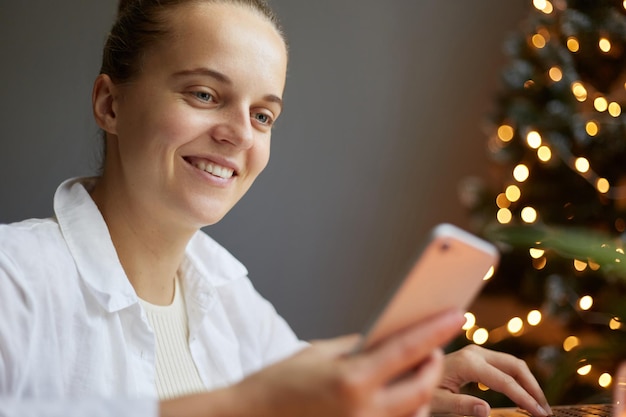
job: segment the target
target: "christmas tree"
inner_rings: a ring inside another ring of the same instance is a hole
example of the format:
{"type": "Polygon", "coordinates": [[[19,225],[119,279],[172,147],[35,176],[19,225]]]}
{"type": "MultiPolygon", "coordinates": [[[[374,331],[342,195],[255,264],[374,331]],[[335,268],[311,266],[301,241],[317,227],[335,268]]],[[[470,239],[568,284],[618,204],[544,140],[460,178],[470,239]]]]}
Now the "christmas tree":
{"type": "MultiPolygon", "coordinates": [[[[502,73],[502,84],[489,121],[488,149],[493,161],[493,172],[488,183],[467,182],[461,191],[476,232],[499,244],[502,249],[501,263],[468,318],[466,341],[512,353],[526,360],[553,404],[601,401],[611,398],[612,378],[618,363],[626,357],[626,310],[626,146],[626,40],[626,0],[534,0],[522,27],[504,43],[510,61],[502,73]]],[[[485,391],[482,396],[495,395],[485,391]]]]}

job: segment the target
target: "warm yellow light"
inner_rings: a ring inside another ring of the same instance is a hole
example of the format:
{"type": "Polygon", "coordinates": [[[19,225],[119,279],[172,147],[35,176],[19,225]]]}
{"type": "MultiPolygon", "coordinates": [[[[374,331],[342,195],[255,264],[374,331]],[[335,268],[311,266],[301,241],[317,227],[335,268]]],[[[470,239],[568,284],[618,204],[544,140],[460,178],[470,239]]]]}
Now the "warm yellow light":
{"type": "Polygon", "coordinates": [[[620,318],[614,317],[610,320],[609,325],[610,329],[615,330],[617,330],[621,328],[621,323],[619,319],[620,318]]]}
{"type": "Polygon", "coordinates": [[[508,199],[504,193],[500,193],[496,198],[496,205],[500,208],[506,208],[510,207],[511,203],[508,199]]]}
{"type": "Polygon", "coordinates": [[[550,148],[544,145],[537,150],[537,155],[540,161],[545,162],[547,162],[551,160],[552,154],[550,148]]]}
{"type": "Polygon", "coordinates": [[[521,318],[517,317],[512,317],[514,318],[510,319],[507,325],[507,330],[512,334],[516,334],[522,331],[523,327],[523,322],[521,318]]]}
{"type": "Polygon", "coordinates": [[[602,112],[606,111],[608,107],[608,102],[605,97],[599,96],[594,101],[594,106],[597,111],[602,112]]]}
{"type": "Polygon", "coordinates": [[[605,178],[599,178],[596,182],[596,186],[597,190],[601,193],[606,193],[610,190],[610,186],[609,181],[605,178]]]}
{"type": "Polygon", "coordinates": [[[585,173],[589,171],[590,167],[589,161],[586,158],[582,157],[577,157],[575,161],[575,168],[581,173],[585,173]]]}
{"type": "Polygon", "coordinates": [[[514,129],[510,126],[505,124],[503,125],[502,125],[498,128],[497,133],[499,139],[504,142],[508,142],[512,140],[514,136],[514,129]]]}
{"type": "Polygon", "coordinates": [[[591,121],[587,122],[585,127],[586,131],[589,136],[593,137],[597,135],[599,131],[599,125],[594,121],[591,121]]]}
{"type": "Polygon", "coordinates": [[[531,248],[530,247],[529,252],[531,257],[535,259],[539,259],[540,258],[544,255],[545,251],[543,249],[531,248]]]}
{"type": "Polygon", "coordinates": [[[558,67],[551,67],[548,73],[550,78],[555,82],[561,81],[561,80],[563,76],[562,70],[558,67]]]}
{"type": "Polygon", "coordinates": [[[563,345],[563,349],[567,352],[569,352],[580,344],[580,340],[578,337],[574,336],[569,336],[564,340],[563,345]]]}
{"type": "Polygon", "coordinates": [[[623,2],[623,6],[625,10],[626,8],[626,0],[624,0],[623,2]]]}
{"type": "Polygon", "coordinates": [[[506,188],[505,193],[506,196],[509,201],[514,202],[518,201],[521,196],[521,191],[519,187],[515,185],[511,185],[506,188]]]}
{"type": "Polygon", "coordinates": [[[512,212],[508,209],[504,208],[497,211],[497,219],[499,223],[503,224],[507,224],[511,222],[512,218],[512,212]]]}
{"type": "Polygon", "coordinates": [[[528,324],[532,326],[536,326],[540,324],[542,320],[542,315],[540,311],[536,310],[533,310],[529,312],[527,316],[527,320],[528,324]]]}
{"type": "Polygon", "coordinates": [[[620,116],[621,114],[621,105],[616,102],[611,102],[608,106],[608,111],[611,116],[616,117],[620,116]]]}
{"type": "Polygon", "coordinates": [[[544,48],[547,42],[546,38],[541,34],[536,34],[532,35],[531,41],[534,46],[539,49],[544,48]]]}
{"type": "Polygon", "coordinates": [[[547,259],[544,257],[542,257],[538,259],[533,259],[532,263],[534,268],[538,270],[544,269],[547,264],[547,259]]]}
{"type": "Polygon", "coordinates": [[[547,1],[548,0],[533,0],[533,4],[535,8],[541,11],[546,7],[547,1]]]}
{"type": "Polygon", "coordinates": [[[578,40],[574,37],[569,37],[567,40],[567,48],[572,52],[578,52],[580,47],[578,40]]]}
{"type": "Polygon", "coordinates": [[[493,266],[491,266],[483,278],[484,281],[486,281],[492,278],[495,272],[495,267],[493,266]]]}
{"type": "Polygon", "coordinates": [[[586,262],[575,259],[573,263],[576,270],[580,272],[583,271],[587,268],[587,264],[586,262]]]}
{"type": "Polygon", "coordinates": [[[588,264],[590,269],[594,271],[596,271],[600,269],[600,265],[590,260],[589,259],[588,264]]]}
{"type": "Polygon", "coordinates": [[[481,391],[485,392],[490,390],[490,388],[482,383],[479,382],[477,385],[477,386],[481,391]]]}
{"type": "Polygon", "coordinates": [[[546,14],[548,14],[552,13],[553,9],[554,9],[552,3],[548,1],[546,1],[546,5],[541,11],[546,14]]]}
{"type": "Polygon", "coordinates": [[[489,333],[486,329],[482,328],[478,328],[474,333],[472,337],[473,342],[479,345],[485,344],[488,341],[489,337],[489,333]]]}
{"type": "Polygon", "coordinates": [[[519,182],[523,182],[528,179],[530,172],[527,166],[523,164],[518,164],[514,169],[513,173],[513,177],[519,182]]]}
{"type": "Polygon", "coordinates": [[[527,135],[526,139],[528,144],[531,148],[536,149],[542,144],[542,139],[540,135],[537,131],[530,131],[527,135]]]}
{"type": "Polygon", "coordinates": [[[472,328],[476,323],[476,318],[474,314],[470,312],[466,312],[464,316],[466,321],[462,328],[464,330],[468,330],[472,328]]]}
{"type": "Polygon", "coordinates": [[[586,88],[579,82],[574,82],[571,88],[574,95],[579,102],[584,102],[587,98],[588,94],[586,88]]]}
{"type": "Polygon", "coordinates": [[[610,386],[612,382],[612,378],[610,374],[606,373],[603,373],[598,379],[598,383],[600,387],[606,388],[610,386]]]}
{"type": "Polygon", "coordinates": [[[591,372],[592,366],[591,364],[586,364],[588,365],[584,365],[579,368],[578,367],[577,373],[582,376],[588,375],[591,372]]]}
{"type": "Polygon", "coordinates": [[[534,223],[537,219],[538,215],[535,209],[531,207],[525,207],[521,212],[521,217],[524,222],[529,223],[534,223]]]}
{"type": "Polygon", "coordinates": [[[609,39],[603,37],[603,38],[600,39],[598,45],[602,52],[608,53],[611,49],[611,43],[609,39]]]}
{"type": "Polygon", "coordinates": [[[592,307],[593,303],[593,299],[591,296],[587,295],[582,297],[581,297],[578,303],[580,309],[585,311],[590,309],[592,307]]]}

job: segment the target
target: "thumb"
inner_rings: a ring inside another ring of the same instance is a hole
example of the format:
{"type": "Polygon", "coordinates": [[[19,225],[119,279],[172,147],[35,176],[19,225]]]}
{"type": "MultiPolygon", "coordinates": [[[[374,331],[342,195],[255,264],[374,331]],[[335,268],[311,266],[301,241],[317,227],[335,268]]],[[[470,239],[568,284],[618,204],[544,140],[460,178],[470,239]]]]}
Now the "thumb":
{"type": "Polygon", "coordinates": [[[466,416],[485,417],[489,416],[491,409],[487,402],[479,398],[468,395],[454,393],[446,389],[437,389],[433,397],[432,406],[432,413],[452,413],[466,416]]]}

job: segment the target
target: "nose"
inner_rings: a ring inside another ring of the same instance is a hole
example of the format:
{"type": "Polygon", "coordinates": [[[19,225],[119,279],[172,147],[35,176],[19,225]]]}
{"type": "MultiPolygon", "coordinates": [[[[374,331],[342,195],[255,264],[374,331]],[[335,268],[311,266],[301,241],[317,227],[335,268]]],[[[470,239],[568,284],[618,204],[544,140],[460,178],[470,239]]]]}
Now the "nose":
{"type": "Polygon", "coordinates": [[[219,112],[218,122],[214,124],[212,131],[212,137],[216,140],[222,142],[227,142],[239,148],[247,149],[251,147],[253,143],[253,127],[251,121],[249,108],[239,107],[234,107],[224,108],[219,112]]]}

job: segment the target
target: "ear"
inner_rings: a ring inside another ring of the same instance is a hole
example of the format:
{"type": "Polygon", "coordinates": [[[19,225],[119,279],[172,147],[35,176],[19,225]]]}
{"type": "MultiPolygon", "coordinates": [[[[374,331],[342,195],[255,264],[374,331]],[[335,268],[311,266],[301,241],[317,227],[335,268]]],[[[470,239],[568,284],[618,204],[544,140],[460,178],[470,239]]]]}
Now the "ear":
{"type": "Polygon", "coordinates": [[[107,74],[99,74],[94,83],[92,93],[92,109],[94,116],[96,122],[101,129],[108,133],[117,134],[116,100],[118,99],[118,88],[107,74]]]}

